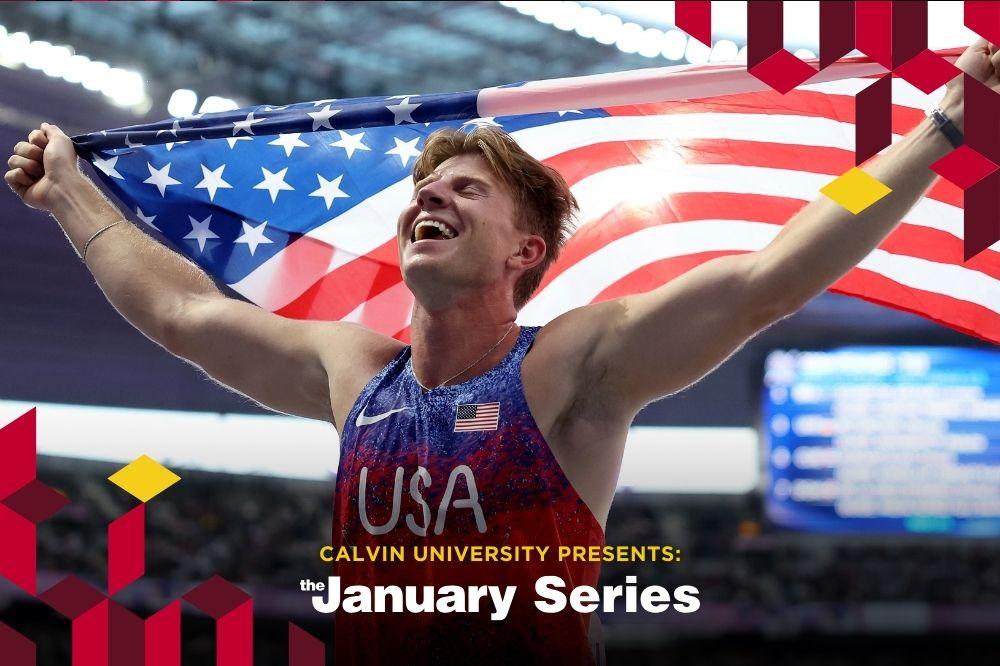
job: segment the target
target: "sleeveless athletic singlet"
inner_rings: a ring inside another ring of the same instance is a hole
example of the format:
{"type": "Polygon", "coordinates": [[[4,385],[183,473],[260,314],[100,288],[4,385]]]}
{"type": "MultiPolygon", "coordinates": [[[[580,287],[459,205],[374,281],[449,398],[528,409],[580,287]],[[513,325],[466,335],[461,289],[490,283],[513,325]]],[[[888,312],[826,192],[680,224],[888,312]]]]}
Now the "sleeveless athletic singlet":
{"type": "Polygon", "coordinates": [[[511,611],[504,621],[489,619],[495,605],[487,595],[480,603],[480,613],[407,612],[349,613],[338,610],[335,622],[337,665],[429,664],[594,665],[590,617],[567,608],[559,613],[547,614],[536,609],[536,581],[543,576],[558,576],[565,582],[564,595],[578,585],[597,585],[600,564],[558,559],[558,546],[602,546],[605,539],[600,525],[564,475],[528,409],[521,380],[521,366],[539,327],[523,327],[512,350],[497,367],[464,383],[424,392],[415,381],[410,360],[410,347],[405,347],[364,389],[343,424],[336,496],[333,545],[357,548],[359,561],[344,561],[334,564],[343,591],[349,585],[417,586],[419,599],[425,587],[497,585],[517,587],[511,611]],[[498,557],[531,547],[550,547],[542,562],[533,548],[531,561],[459,562],[454,559],[463,547],[498,547],[498,557]],[[452,562],[431,562],[430,555],[439,547],[452,554],[452,562]],[[403,561],[385,561],[392,546],[403,550],[403,561]],[[370,561],[367,548],[386,547],[377,561],[370,561]],[[423,562],[415,558],[421,551],[428,556],[423,562]]]}

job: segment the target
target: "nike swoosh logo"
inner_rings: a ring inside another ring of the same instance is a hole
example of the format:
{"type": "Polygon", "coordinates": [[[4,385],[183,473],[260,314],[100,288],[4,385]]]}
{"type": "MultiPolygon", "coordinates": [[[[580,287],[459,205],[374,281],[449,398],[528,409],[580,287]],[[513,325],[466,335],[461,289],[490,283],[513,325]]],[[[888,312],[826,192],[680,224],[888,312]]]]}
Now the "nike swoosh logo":
{"type": "Polygon", "coordinates": [[[363,410],[358,415],[356,421],[356,427],[360,427],[376,423],[396,413],[410,409],[408,407],[403,407],[372,416],[366,416],[363,410]]]}

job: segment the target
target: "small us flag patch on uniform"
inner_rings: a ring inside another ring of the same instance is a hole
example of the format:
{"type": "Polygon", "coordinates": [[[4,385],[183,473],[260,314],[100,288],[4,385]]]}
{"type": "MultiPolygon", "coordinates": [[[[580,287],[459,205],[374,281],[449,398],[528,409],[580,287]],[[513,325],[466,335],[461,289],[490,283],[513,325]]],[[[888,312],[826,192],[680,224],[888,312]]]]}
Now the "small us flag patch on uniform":
{"type": "Polygon", "coordinates": [[[456,418],[454,432],[473,431],[486,431],[497,430],[498,426],[500,402],[472,404],[457,405],[456,418]]]}

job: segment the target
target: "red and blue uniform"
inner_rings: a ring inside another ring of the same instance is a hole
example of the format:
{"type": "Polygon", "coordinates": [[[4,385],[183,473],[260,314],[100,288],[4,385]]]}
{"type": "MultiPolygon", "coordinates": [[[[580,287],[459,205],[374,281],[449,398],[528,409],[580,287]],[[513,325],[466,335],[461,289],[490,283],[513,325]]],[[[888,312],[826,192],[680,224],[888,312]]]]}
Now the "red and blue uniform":
{"type": "Polygon", "coordinates": [[[337,666],[396,664],[567,664],[594,664],[590,616],[567,609],[558,613],[543,613],[535,607],[535,582],[542,576],[557,575],[566,583],[565,594],[578,585],[597,585],[600,564],[558,558],[558,546],[603,546],[603,529],[562,471],[527,406],[520,369],[539,327],[523,327],[512,350],[495,368],[466,382],[425,391],[415,381],[408,346],[368,383],[343,424],[334,521],[334,546],[355,546],[362,555],[368,547],[403,547],[404,561],[344,561],[335,566],[343,589],[350,585],[443,586],[517,586],[511,611],[506,620],[490,620],[491,603],[485,599],[480,613],[338,613],[336,617],[337,666]],[[414,561],[413,548],[444,546],[550,547],[542,562],[535,548],[532,561],[471,563],[414,561]]]}

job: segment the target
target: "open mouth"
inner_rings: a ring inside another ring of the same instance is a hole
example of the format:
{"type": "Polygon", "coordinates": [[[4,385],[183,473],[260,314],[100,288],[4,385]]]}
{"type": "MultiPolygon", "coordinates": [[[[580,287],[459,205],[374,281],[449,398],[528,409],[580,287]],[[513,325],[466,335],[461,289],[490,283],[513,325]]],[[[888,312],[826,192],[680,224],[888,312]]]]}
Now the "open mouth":
{"type": "Polygon", "coordinates": [[[426,219],[417,223],[414,227],[411,239],[414,242],[422,240],[448,240],[456,238],[458,234],[454,227],[442,221],[434,219],[426,219]]]}

